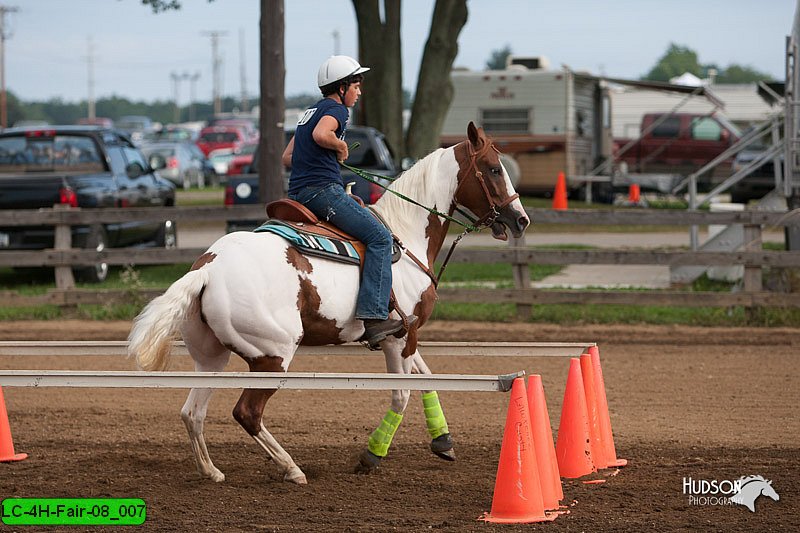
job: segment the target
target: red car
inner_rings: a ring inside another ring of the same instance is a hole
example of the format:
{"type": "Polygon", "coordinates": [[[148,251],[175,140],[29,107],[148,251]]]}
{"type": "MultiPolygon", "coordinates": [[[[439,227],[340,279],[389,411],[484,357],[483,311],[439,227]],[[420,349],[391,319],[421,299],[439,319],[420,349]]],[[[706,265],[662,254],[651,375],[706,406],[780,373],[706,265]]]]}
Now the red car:
{"type": "Polygon", "coordinates": [[[249,140],[246,133],[242,129],[237,127],[217,126],[211,126],[201,130],[200,134],[196,143],[206,156],[211,152],[218,149],[229,148],[235,150],[239,149],[243,144],[249,140]]]}
{"type": "Polygon", "coordinates": [[[239,149],[235,151],[233,156],[228,165],[228,175],[236,175],[246,173],[244,169],[251,166],[255,151],[258,145],[258,141],[254,142],[249,142],[245,144],[239,149]]]}

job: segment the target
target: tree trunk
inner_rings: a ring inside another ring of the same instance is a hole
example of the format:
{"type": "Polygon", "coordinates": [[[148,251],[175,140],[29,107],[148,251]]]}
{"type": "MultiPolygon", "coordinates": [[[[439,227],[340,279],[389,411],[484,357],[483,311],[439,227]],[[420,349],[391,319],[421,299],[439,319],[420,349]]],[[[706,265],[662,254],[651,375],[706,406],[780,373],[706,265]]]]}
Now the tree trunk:
{"type": "Polygon", "coordinates": [[[284,196],[283,173],[281,158],[284,147],[285,88],[284,39],[284,0],[261,0],[260,35],[260,141],[259,149],[260,155],[258,168],[259,180],[259,200],[264,203],[279,199],[284,196]]]}
{"type": "Polygon", "coordinates": [[[439,146],[439,140],[444,120],[453,96],[453,88],[450,76],[452,66],[458,51],[458,37],[467,20],[468,12],[465,0],[437,0],[435,6],[428,40],[425,45],[411,117],[406,139],[406,155],[420,159],[439,146]]]}
{"type": "MultiPolygon", "coordinates": [[[[402,150],[403,144],[402,115],[403,94],[402,87],[402,68],[400,30],[401,14],[401,0],[384,0],[385,21],[381,21],[378,0],[352,0],[356,15],[359,35],[359,63],[372,69],[365,76],[362,95],[357,118],[358,123],[374,127],[384,133],[391,146],[396,150],[402,150]]],[[[396,151],[396,157],[402,155],[396,151]]]]}

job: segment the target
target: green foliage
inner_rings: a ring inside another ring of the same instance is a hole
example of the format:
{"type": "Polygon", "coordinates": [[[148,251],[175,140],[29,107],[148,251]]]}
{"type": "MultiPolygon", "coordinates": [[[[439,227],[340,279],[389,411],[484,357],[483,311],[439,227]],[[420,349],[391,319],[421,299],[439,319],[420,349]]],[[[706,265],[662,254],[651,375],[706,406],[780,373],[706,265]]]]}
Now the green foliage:
{"type": "Polygon", "coordinates": [[[672,78],[688,72],[699,77],[702,76],[702,70],[698,58],[697,53],[687,47],[678,45],[671,42],[668,49],[665,53],[643,79],[654,81],[668,82],[672,78]]]}
{"type": "Polygon", "coordinates": [[[715,63],[705,64],[700,64],[697,53],[688,47],[670,43],[669,48],[652,69],[642,79],[646,80],[667,82],[672,78],[679,76],[687,72],[702,78],[708,78],[712,69],[717,72],[716,83],[724,84],[729,83],[748,83],[771,79],[770,75],[756,70],[752,67],[735,64],[731,64],[724,68],[720,67],[715,63]]]}
{"type": "Polygon", "coordinates": [[[719,73],[716,79],[716,83],[748,83],[772,79],[771,75],[758,71],[748,66],[742,66],[735,64],[731,64],[719,73]]]}
{"type": "Polygon", "coordinates": [[[506,68],[507,58],[513,53],[510,45],[506,44],[502,49],[492,51],[489,58],[486,63],[485,68],[487,70],[502,70],[506,68]]]}

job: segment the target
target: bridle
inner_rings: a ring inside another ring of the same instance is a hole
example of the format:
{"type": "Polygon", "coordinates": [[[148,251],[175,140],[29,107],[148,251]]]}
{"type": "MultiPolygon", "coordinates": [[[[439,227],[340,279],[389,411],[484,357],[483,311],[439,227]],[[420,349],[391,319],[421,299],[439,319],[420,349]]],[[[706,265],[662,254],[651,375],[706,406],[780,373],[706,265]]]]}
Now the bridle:
{"type": "Polygon", "coordinates": [[[510,196],[501,203],[497,203],[490,192],[482,172],[478,167],[477,162],[478,158],[488,154],[490,150],[500,153],[493,142],[486,142],[479,151],[475,150],[470,141],[463,141],[469,162],[467,168],[460,168],[457,177],[458,184],[453,195],[453,205],[451,212],[455,210],[468,219],[473,226],[479,228],[491,226],[499,215],[501,210],[519,197],[518,192],[510,196]],[[479,185],[488,206],[486,213],[477,219],[458,208],[457,198],[462,188],[472,175],[479,185]]]}
{"type": "Polygon", "coordinates": [[[466,229],[454,240],[439,270],[437,276],[394,236],[397,241],[405,252],[430,278],[436,288],[456,247],[464,236],[470,233],[492,225],[500,214],[500,211],[519,197],[519,193],[509,196],[505,201],[499,203],[494,200],[482,172],[478,167],[478,158],[484,156],[491,150],[500,153],[492,142],[486,141],[480,150],[476,151],[469,140],[465,140],[454,147],[454,151],[463,143],[469,163],[465,168],[460,166],[457,175],[457,183],[448,215],[433,208],[427,207],[412,199],[385,186],[374,178],[386,178],[386,176],[377,174],[353,167],[340,161],[341,165],[370,182],[378,185],[387,191],[441,218],[459,224],[466,229]],[[474,216],[460,208],[456,199],[463,186],[468,182],[470,177],[474,177],[479,185],[488,206],[486,213],[479,217],[474,216]],[[452,216],[456,211],[470,222],[466,224],[452,216]]]}

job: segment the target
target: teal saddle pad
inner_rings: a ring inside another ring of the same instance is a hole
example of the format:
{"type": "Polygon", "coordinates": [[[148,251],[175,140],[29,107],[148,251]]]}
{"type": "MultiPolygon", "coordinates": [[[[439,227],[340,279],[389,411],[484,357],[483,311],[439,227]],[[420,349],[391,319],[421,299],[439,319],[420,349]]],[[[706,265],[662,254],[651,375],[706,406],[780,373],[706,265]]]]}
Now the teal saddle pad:
{"type": "Polygon", "coordinates": [[[272,233],[284,238],[292,245],[305,254],[323,257],[329,259],[352,264],[359,265],[361,261],[359,254],[350,242],[302,231],[277,219],[270,219],[253,231],[258,233],[267,232],[272,233]]]}

